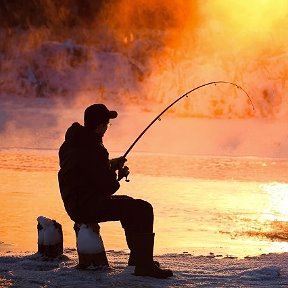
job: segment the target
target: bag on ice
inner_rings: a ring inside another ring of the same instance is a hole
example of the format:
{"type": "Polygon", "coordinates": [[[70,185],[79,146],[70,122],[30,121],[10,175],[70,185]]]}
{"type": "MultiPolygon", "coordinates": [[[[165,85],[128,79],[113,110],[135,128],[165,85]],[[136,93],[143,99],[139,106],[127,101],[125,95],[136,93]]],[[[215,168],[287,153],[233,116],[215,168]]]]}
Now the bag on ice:
{"type": "Polygon", "coordinates": [[[104,245],[102,239],[100,235],[100,228],[98,224],[94,225],[81,224],[76,224],[75,222],[74,228],[76,235],[76,239],[77,237],[76,243],[79,260],[78,268],[84,269],[89,267],[94,268],[100,268],[109,266],[105,251],[104,245]],[[97,226],[97,230],[95,230],[95,226],[97,226]]]}

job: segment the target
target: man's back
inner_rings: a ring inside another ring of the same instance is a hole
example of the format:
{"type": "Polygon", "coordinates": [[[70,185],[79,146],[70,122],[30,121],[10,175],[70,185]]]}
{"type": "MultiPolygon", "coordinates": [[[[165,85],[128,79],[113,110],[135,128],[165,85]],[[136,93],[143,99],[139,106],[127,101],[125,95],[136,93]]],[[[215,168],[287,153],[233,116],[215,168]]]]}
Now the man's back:
{"type": "Polygon", "coordinates": [[[58,175],[60,189],[65,208],[71,219],[77,222],[86,222],[92,220],[90,215],[91,209],[95,210],[100,203],[102,199],[108,197],[117,191],[119,187],[115,172],[110,169],[109,159],[109,155],[102,143],[101,137],[92,131],[82,126],[78,123],[73,123],[66,133],[64,142],[60,148],[59,152],[60,168],[58,175]]]}

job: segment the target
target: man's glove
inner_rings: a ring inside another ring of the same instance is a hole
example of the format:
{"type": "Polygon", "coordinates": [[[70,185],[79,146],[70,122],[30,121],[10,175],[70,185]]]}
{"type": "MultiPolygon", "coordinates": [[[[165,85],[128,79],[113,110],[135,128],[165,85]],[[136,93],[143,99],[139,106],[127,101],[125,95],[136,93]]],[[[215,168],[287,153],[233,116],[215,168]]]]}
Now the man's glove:
{"type": "Polygon", "coordinates": [[[125,157],[121,156],[122,157],[115,158],[110,160],[110,165],[112,170],[116,171],[117,170],[121,170],[119,169],[123,168],[124,164],[127,160],[125,157]]]}
{"type": "Polygon", "coordinates": [[[120,181],[124,176],[126,179],[125,181],[128,182],[130,181],[127,179],[127,175],[128,176],[130,172],[129,173],[129,168],[126,166],[122,167],[124,168],[119,169],[118,174],[118,179],[116,180],[120,181]]]}

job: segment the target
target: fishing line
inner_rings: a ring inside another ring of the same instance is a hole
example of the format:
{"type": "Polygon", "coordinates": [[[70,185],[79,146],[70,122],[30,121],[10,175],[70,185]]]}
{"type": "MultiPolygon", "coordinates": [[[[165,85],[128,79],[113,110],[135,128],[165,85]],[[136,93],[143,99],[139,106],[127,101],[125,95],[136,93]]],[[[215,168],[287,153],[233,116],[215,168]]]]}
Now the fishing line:
{"type": "Polygon", "coordinates": [[[253,109],[255,112],[255,108],[253,103],[250,97],[246,91],[239,85],[232,82],[226,81],[212,81],[214,82],[209,82],[196,87],[187,92],[181,96],[164,109],[161,113],[154,118],[151,122],[142,132],[135,140],[127,150],[124,154],[123,157],[126,158],[126,157],[135,145],[141,138],[152,125],[158,120],[160,121],[161,120],[161,116],[175,104],[179,101],[185,97],[188,97],[188,93],[189,94],[203,87],[211,85],[223,84],[227,84],[232,85],[236,87],[244,92],[248,98],[253,109]]]}

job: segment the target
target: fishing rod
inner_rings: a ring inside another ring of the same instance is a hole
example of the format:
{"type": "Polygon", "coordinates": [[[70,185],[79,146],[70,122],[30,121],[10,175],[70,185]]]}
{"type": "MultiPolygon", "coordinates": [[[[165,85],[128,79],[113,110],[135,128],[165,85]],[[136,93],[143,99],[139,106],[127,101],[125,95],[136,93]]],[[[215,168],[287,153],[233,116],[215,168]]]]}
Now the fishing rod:
{"type": "Polygon", "coordinates": [[[168,106],[158,115],[154,118],[151,122],[142,132],[135,140],[127,150],[124,154],[123,157],[126,158],[126,157],[135,145],[141,138],[152,125],[158,120],[160,121],[161,119],[160,117],[175,104],[183,98],[189,96],[187,95],[203,87],[208,86],[214,84],[214,85],[221,84],[227,84],[232,85],[236,87],[244,92],[248,98],[252,106],[254,111],[255,111],[255,108],[251,99],[247,92],[239,85],[232,82],[224,81],[213,81],[201,85],[194,88],[184,94],[177,99],[168,106]]]}

